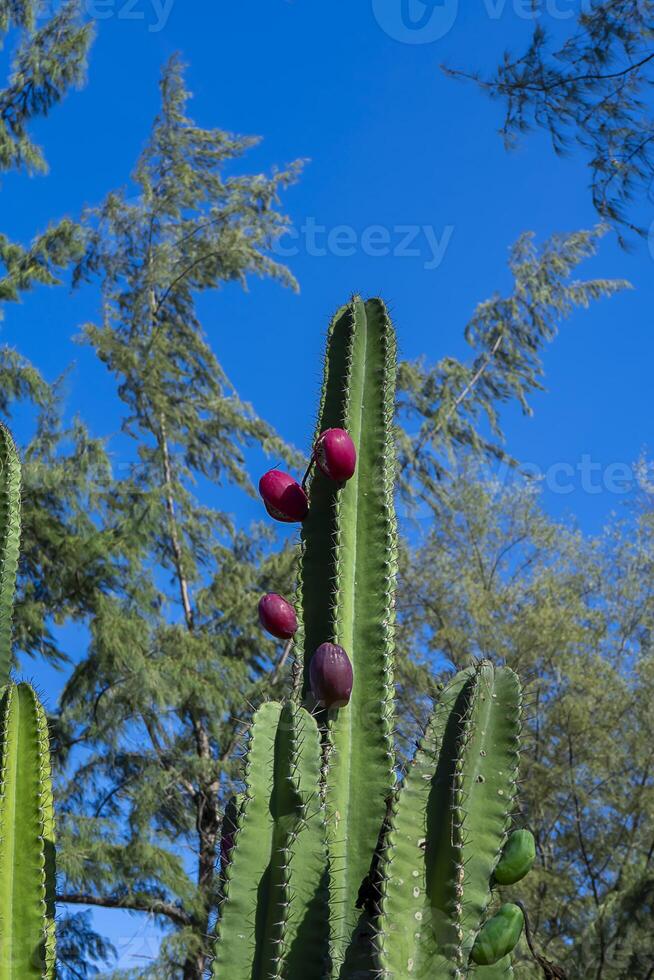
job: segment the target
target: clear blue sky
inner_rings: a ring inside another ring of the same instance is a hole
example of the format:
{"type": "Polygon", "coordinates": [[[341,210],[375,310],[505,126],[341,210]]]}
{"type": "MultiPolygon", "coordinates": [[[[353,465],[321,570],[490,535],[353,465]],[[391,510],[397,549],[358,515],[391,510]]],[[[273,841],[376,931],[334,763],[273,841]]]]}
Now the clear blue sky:
{"type": "MultiPolygon", "coordinates": [[[[299,296],[270,283],[253,282],[247,296],[233,286],[203,301],[205,331],[242,396],[297,446],[307,446],[313,426],[325,324],[330,313],[353,291],[384,296],[394,311],[403,357],[465,355],[462,330],[477,302],[511,285],[506,263],[508,248],[523,230],[533,229],[541,240],[553,232],[592,226],[596,221],[588,190],[588,173],[581,157],[556,158],[543,135],[531,136],[515,153],[507,154],[497,133],[502,112],[474,87],[445,78],[438,66],[492,67],[508,45],[518,48],[531,30],[523,0],[482,0],[459,11],[455,0],[403,0],[414,26],[400,17],[401,0],[337,0],[319,5],[308,0],[251,0],[248,4],[212,0],[86,0],[88,12],[99,19],[87,85],[37,127],[52,169],[47,179],[8,175],[0,186],[1,231],[24,241],[56,215],[75,215],[127,181],[157,108],[159,67],[175,49],[188,60],[193,114],[200,123],[264,137],[243,165],[254,172],[301,157],[310,159],[300,182],[284,200],[296,228],[317,227],[315,248],[301,232],[290,264],[302,287],[299,296]],[[399,255],[404,226],[423,228],[410,246],[419,254],[399,255]]],[[[535,418],[507,412],[508,449],[517,457],[540,466],[631,463],[650,442],[654,261],[646,242],[627,255],[610,236],[584,274],[629,278],[636,289],[574,315],[546,356],[548,392],[534,399],[535,418]]],[[[68,409],[82,413],[98,435],[110,432],[117,416],[111,381],[89,352],[71,342],[80,324],[96,315],[97,294],[47,290],[31,294],[20,307],[6,309],[3,336],[53,378],[75,360],[68,386],[68,409]]],[[[591,532],[625,499],[611,492],[586,493],[577,477],[573,494],[545,494],[552,514],[572,513],[591,532]]],[[[543,14],[552,30],[565,31],[568,21],[559,15],[578,5],[548,0],[543,14]]],[[[260,515],[257,505],[233,496],[236,514],[244,520],[260,515]]],[[[143,931],[134,919],[109,930],[115,938],[143,931]]],[[[643,202],[640,220],[648,226],[653,217],[643,202]]]]}

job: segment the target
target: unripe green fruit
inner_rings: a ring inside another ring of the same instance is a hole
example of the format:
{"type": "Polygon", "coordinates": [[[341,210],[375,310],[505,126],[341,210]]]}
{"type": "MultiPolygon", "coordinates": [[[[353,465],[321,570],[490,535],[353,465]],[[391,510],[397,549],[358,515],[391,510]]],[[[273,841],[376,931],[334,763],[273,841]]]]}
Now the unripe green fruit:
{"type": "Polygon", "coordinates": [[[514,904],[508,903],[503,905],[497,913],[486,922],[478,934],[471,953],[471,960],[478,965],[493,965],[513,950],[519,941],[524,924],[524,916],[522,910],[514,904]]]}
{"type": "Polygon", "coordinates": [[[495,881],[501,885],[512,885],[523,879],[534,866],[536,855],[535,840],[533,834],[527,830],[517,830],[511,834],[505,846],[499,862],[495,869],[495,881]]]}

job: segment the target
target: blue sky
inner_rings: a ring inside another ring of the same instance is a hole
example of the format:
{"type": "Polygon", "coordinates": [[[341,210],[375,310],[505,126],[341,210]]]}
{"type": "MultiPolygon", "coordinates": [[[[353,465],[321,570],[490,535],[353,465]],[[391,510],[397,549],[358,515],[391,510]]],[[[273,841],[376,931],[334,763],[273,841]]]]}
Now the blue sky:
{"type": "MultiPolygon", "coordinates": [[[[36,128],[52,168],[48,177],[5,176],[0,187],[1,228],[11,236],[25,241],[53,217],[76,214],[128,180],[158,105],[157,81],[161,64],[178,49],[188,62],[193,114],[199,123],[264,137],[243,165],[254,172],[303,157],[308,160],[302,179],[284,198],[297,235],[289,262],[302,287],[299,295],[268,282],[253,282],[247,296],[233,286],[202,301],[205,330],[239,393],[296,445],[307,447],[313,429],[324,331],[329,314],[352,292],[383,295],[394,312],[403,357],[465,355],[463,329],[476,304],[497,290],[508,291],[507,250],[522,231],[532,229],[538,236],[595,225],[584,160],[577,154],[557,159],[544,135],[534,135],[508,155],[498,134],[502,112],[474,87],[445,78],[438,65],[492,68],[507,47],[519,48],[533,27],[527,0],[480,0],[460,10],[454,0],[364,0],[317,5],[306,0],[252,0],[248,4],[199,0],[85,0],[98,31],[86,84],[36,128]],[[416,229],[409,244],[405,225],[416,229]]],[[[645,242],[627,255],[610,235],[583,274],[630,279],[635,289],[575,314],[546,355],[547,393],[535,397],[532,420],[511,409],[505,417],[509,451],[572,487],[572,493],[545,492],[546,506],[556,515],[570,514],[592,533],[626,497],[602,488],[602,475],[611,464],[631,464],[652,439],[650,403],[654,256],[645,242]],[[582,467],[593,467],[592,493],[582,487],[582,467]]],[[[118,417],[112,383],[90,353],[71,341],[81,324],[97,314],[97,295],[91,288],[75,295],[64,289],[38,291],[7,311],[1,334],[53,378],[75,361],[68,383],[68,411],[79,411],[98,435],[115,431],[118,417]]],[[[553,32],[566,31],[575,2],[546,0],[541,16],[553,32]]],[[[137,920],[116,921],[104,913],[98,921],[117,939],[144,932],[137,920]]],[[[261,516],[257,504],[233,495],[229,500],[240,520],[261,516]]],[[[640,220],[648,226],[654,215],[641,201],[640,220]]]]}

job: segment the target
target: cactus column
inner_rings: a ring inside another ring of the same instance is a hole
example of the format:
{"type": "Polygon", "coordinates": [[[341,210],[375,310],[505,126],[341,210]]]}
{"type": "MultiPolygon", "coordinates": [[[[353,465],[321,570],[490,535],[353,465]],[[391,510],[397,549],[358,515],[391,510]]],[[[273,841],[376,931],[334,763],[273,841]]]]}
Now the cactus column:
{"type": "Polygon", "coordinates": [[[9,685],[4,694],[0,709],[0,980],[37,980],[54,977],[55,943],[54,887],[55,882],[54,821],[50,774],[50,758],[47,723],[44,712],[32,688],[28,684],[9,685]]]}
{"type": "Polygon", "coordinates": [[[20,460],[13,440],[7,428],[0,422],[0,686],[2,693],[0,704],[0,980],[53,980],[55,973],[55,837],[48,729],[45,713],[33,689],[28,684],[11,684],[12,638],[11,628],[20,536],[20,460]]]}
{"type": "Polygon", "coordinates": [[[20,541],[20,504],[21,482],[20,460],[11,433],[0,421],[0,686],[6,684],[9,678],[12,660],[12,617],[20,541]]]}
{"type": "Polygon", "coordinates": [[[310,512],[304,523],[300,579],[300,633],[297,640],[304,650],[304,696],[310,698],[309,672],[312,654],[325,640],[337,643],[348,651],[355,674],[350,705],[326,718],[328,747],[325,781],[331,864],[331,920],[333,968],[336,977],[365,917],[356,907],[362,881],[368,872],[393,784],[393,680],[392,676],[394,583],[397,557],[393,496],[395,473],[393,426],[396,366],[395,334],[382,301],[354,299],[337,313],[329,329],[323,388],[316,435],[332,427],[347,429],[356,447],[358,459],[355,475],[341,487],[316,471],[310,484],[310,512]]]}
{"type": "MultiPolygon", "coordinates": [[[[468,975],[470,953],[492,897],[491,883],[507,837],[515,799],[519,756],[521,693],[517,676],[507,668],[495,668],[487,661],[458,675],[443,692],[414,763],[407,776],[392,815],[385,869],[386,883],[379,926],[378,943],[380,969],[388,977],[451,977],[459,980],[468,975]]],[[[475,975],[489,977],[510,976],[509,960],[487,968],[475,967],[475,975]]]]}

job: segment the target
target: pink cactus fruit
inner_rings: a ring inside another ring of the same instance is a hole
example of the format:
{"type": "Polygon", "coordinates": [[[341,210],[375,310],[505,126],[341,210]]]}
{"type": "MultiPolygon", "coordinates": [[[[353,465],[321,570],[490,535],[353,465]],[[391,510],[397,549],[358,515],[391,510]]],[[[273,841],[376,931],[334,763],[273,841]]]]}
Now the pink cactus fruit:
{"type": "Polygon", "coordinates": [[[328,478],[340,483],[347,481],[353,476],[356,468],[357,456],[354,443],[350,436],[344,429],[332,428],[323,432],[318,439],[314,451],[314,457],[320,469],[328,478]]]}
{"type": "Polygon", "coordinates": [[[287,640],[293,637],[298,627],[297,615],[294,606],[283,597],[274,593],[270,593],[263,596],[260,600],[258,606],[259,619],[262,626],[268,633],[277,638],[287,640]]]}
{"type": "Polygon", "coordinates": [[[261,477],[259,484],[259,490],[269,515],[279,521],[291,523],[303,521],[308,512],[308,498],[302,487],[288,474],[273,468],[261,477]]]}

